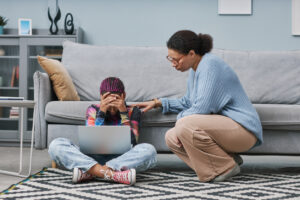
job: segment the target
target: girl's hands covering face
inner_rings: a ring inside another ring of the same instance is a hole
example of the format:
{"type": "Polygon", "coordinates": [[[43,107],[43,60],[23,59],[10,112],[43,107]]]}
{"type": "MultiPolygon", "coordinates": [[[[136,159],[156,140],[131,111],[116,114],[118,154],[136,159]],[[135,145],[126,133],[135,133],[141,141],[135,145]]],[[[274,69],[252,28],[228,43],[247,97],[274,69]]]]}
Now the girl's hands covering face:
{"type": "Polygon", "coordinates": [[[109,103],[109,105],[116,108],[121,112],[127,112],[127,108],[126,107],[124,98],[122,94],[121,95],[115,94],[113,94],[109,95],[113,98],[115,99],[113,101],[109,103]]]}
{"type": "Polygon", "coordinates": [[[118,110],[121,112],[126,112],[127,110],[125,103],[125,99],[123,94],[120,95],[116,94],[112,94],[109,92],[102,94],[101,96],[100,109],[101,111],[107,113],[105,112],[110,111],[112,115],[113,114],[118,110]]]}

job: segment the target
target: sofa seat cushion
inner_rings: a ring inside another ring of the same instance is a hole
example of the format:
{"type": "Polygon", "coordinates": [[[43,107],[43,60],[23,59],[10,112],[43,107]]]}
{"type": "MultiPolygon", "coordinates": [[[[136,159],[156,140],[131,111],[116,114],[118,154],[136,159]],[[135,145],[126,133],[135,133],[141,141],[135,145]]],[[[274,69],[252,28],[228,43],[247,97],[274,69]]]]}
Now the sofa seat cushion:
{"type": "Polygon", "coordinates": [[[98,101],[51,101],[46,105],[45,112],[45,119],[48,123],[52,123],[69,124],[84,125],[85,123],[85,117],[87,108],[92,104],[96,104],[100,102],[98,101]]]}
{"type": "MultiPolygon", "coordinates": [[[[259,115],[264,129],[292,130],[300,130],[300,105],[293,105],[271,104],[253,104],[259,115]]],[[[66,102],[62,101],[52,101],[47,104],[46,109],[45,118],[48,123],[72,124],[81,125],[85,125],[85,116],[86,110],[89,105],[100,103],[97,101],[70,101],[66,102]]],[[[144,114],[142,120],[141,125],[144,127],[151,127],[160,126],[171,127],[175,125],[176,119],[177,114],[172,114],[162,115],[160,108],[148,111],[144,114]]],[[[128,102],[128,105],[132,104],[132,102],[128,102]]]]}
{"type": "MultiPolygon", "coordinates": [[[[50,101],[46,106],[45,118],[48,123],[72,124],[79,125],[84,125],[85,121],[86,109],[92,104],[96,104],[100,101],[70,101],[66,102],[62,101],[50,101]]],[[[175,125],[177,114],[162,115],[162,109],[153,109],[144,114],[141,124],[143,126],[165,126],[170,127],[175,125]]],[[[127,102],[128,105],[130,105],[134,102],[127,102]]]]}
{"type": "Polygon", "coordinates": [[[300,130],[300,105],[296,105],[276,104],[254,104],[254,106],[259,114],[263,129],[284,130],[300,130]]]}

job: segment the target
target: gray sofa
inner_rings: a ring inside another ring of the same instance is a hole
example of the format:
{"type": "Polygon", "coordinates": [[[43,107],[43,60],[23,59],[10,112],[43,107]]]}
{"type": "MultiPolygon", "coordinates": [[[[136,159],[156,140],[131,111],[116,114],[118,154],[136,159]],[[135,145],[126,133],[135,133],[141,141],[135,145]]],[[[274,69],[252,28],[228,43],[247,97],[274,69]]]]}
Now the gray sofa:
{"type": "MultiPolygon", "coordinates": [[[[35,118],[35,147],[39,149],[46,148],[52,140],[58,137],[66,137],[78,144],[77,131],[77,125],[84,125],[86,108],[91,104],[99,102],[99,84],[105,77],[112,76],[120,77],[124,82],[127,94],[126,99],[127,103],[146,101],[155,97],[180,97],[185,94],[186,87],[187,73],[177,72],[166,59],[167,47],[131,47],[109,46],[96,46],[80,44],[67,41],[63,44],[63,51],[62,62],[72,78],[74,84],[81,99],[80,101],[58,101],[52,89],[51,83],[46,73],[38,72],[34,73],[34,98],[37,103],[37,110],[35,118]]],[[[247,93],[259,114],[264,131],[264,144],[247,152],[258,154],[300,154],[300,51],[237,51],[218,49],[214,49],[213,53],[225,60],[237,73],[247,93]]],[[[169,152],[164,139],[165,132],[175,124],[176,114],[162,115],[160,109],[154,109],[144,114],[142,119],[139,143],[146,142],[153,144],[159,152],[169,152]]]]}

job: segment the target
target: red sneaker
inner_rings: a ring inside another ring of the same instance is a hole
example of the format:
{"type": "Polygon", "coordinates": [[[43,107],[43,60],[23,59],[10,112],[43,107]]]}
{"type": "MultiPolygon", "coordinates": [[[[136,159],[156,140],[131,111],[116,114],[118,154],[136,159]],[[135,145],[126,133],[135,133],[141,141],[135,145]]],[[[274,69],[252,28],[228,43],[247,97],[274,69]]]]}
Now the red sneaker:
{"type": "Polygon", "coordinates": [[[125,184],[132,185],[136,183],[136,170],[134,169],[128,169],[130,170],[123,171],[119,171],[113,172],[113,175],[112,180],[116,182],[125,184]]]}
{"type": "Polygon", "coordinates": [[[87,173],[83,173],[81,169],[77,168],[75,168],[73,169],[73,173],[72,182],[74,183],[78,183],[86,181],[93,179],[93,175],[87,173]]]}

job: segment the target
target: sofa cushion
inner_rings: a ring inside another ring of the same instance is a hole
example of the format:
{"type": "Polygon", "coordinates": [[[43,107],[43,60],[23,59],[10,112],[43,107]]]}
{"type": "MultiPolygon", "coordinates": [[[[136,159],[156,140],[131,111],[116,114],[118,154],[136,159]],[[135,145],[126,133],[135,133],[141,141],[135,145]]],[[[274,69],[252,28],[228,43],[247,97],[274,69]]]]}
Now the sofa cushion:
{"type": "MultiPolygon", "coordinates": [[[[300,130],[300,105],[292,105],[270,104],[253,104],[259,115],[264,129],[292,130],[300,130]]],[[[83,125],[85,122],[85,114],[86,110],[89,105],[99,103],[98,101],[72,101],[68,102],[52,101],[47,104],[45,117],[47,122],[50,123],[72,124],[83,125]]],[[[171,114],[165,115],[161,114],[161,108],[157,109],[154,109],[147,112],[143,115],[141,125],[145,127],[155,127],[160,126],[171,127],[175,125],[176,119],[177,114],[171,114]]],[[[128,101],[128,105],[132,104],[128,101]]]]}
{"type": "Polygon", "coordinates": [[[48,74],[53,86],[53,88],[58,99],[62,101],[79,101],[80,99],[70,76],[67,71],[62,64],[57,60],[51,59],[45,58],[47,57],[38,56],[37,58],[39,63],[41,66],[47,73],[48,74]]]}
{"type": "MultiPolygon", "coordinates": [[[[99,100],[99,86],[101,81],[108,76],[117,76],[124,82],[127,93],[127,101],[143,101],[158,97],[180,97],[185,93],[186,89],[187,72],[177,72],[166,59],[167,51],[167,47],[131,47],[109,46],[97,46],[74,43],[67,40],[63,45],[63,53],[62,62],[70,74],[80,97],[83,100],[99,100]]],[[[300,51],[246,51],[214,49],[212,52],[220,57],[234,69],[238,76],[247,94],[253,103],[262,104],[300,104],[300,81],[299,77],[300,71],[300,51]]]]}
{"type": "Polygon", "coordinates": [[[84,125],[85,123],[85,117],[87,108],[92,104],[96,104],[100,102],[98,101],[70,101],[66,102],[62,101],[51,101],[46,105],[45,112],[45,118],[48,123],[54,123],[69,124],[84,125]]]}
{"type": "MultiPolygon", "coordinates": [[[[81,125],[85,124],[85,119],[86,109],[92,104],[96,104],[100,101],[74,101],[64,102],[56,101],[52,101],[47,104],[46,109],[45,120],[49,123],[72,124],[81,125]]],[[[176,114],[162,115],[161,109],[153,109],[144,114],[141,122],[142,126],[165,126],[169,127],[174,125],[176,120],[176,114]]],[[[128,105],[132,104],[132,102],[127,102],[128,105]]]]}
{"type": "Polygon", "coordinates": [[[271,129],[276,130],[274,129],[283,130],[300,130],[300,105],[293,105],[273,104],[253,104],[256,109],[259,115],[264,129],[271,129]]]}
{"type": "Polygon", "coordinates": [[[252,103],[263,104],[300,104],[300,77],[299,79],[300,71],[300,51],[237,51],[216,49],[212,52],[220,57],[234,69],[238,76],[244,88],[252,103]]]}
{"type": "Polygon", "coordinates": [[[85,101],[100,100],[99,89],[101,81],[107,77],[112,76],[118,77],[124,82],[126,93],[126,101],[143,101],[159,97],[181,97],[185,92],[188,72],[178,72],[173,68],[166,58],[167,52],[167,47],[131,47],[97,46],[74,43],[66,40],[63,45],[63,51],[62,62],[70,74],[81,99],[85,101]]]}

